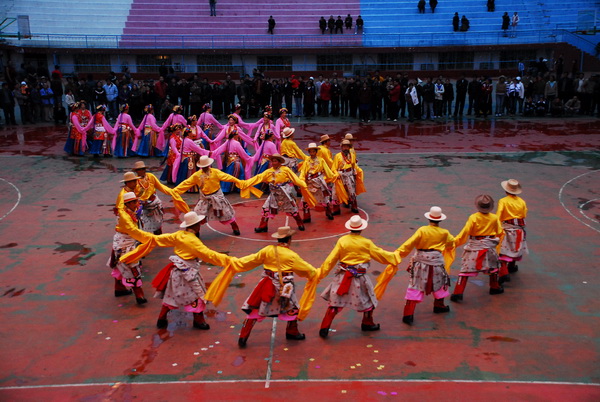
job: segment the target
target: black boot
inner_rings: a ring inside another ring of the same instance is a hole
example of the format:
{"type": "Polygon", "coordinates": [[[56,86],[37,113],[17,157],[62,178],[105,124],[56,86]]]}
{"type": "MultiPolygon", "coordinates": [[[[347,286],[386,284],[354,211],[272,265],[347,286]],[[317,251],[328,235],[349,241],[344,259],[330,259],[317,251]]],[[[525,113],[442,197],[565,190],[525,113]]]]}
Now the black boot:
{"type": "Polygon", "coordinates": [[[268,230],[268,219],[270,219],[266,217],[262,217],[260,222],[259,227],[254,229],[255,233],[260,233],[265,232],[265,234],[268,230]]]}

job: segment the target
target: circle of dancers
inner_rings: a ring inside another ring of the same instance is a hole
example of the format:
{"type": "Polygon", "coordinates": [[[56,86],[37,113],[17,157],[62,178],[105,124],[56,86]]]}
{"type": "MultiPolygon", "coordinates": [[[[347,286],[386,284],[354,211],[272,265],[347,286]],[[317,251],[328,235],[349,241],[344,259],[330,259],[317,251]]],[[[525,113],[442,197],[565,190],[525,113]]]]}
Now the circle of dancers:
{"type": "Polygon", "coordinates": [[[162,127],[157,126],[151,105],[146,107],[146,115],[138,128],[134,126],[124,107],[113,128],[105,120],[101,106],[92,118],[84,105],[72,113],[66,150],[79,155],[87,149],[95,155],[134,156],[162,156],[166,165],[160,180],[148,171],[144,161],[136,161],[121,181],[122,187],[115,204],[117,219],[111,255],[107,264],[112,270],[115,298],[134,294],[138,305],[147,303],[142,286],[141,259],[157,247],[173,248],[174,253],[152,282],[156,298],[163,299],[156,326],[168,328],[170,310],[177,309],[193,313],[193,328],[210,330],[203,313],[208,303],[219,306],[235,275],[263,266],[261,279],[240,308],[246,315],[238,340],[239,347],[245,347],[254,325],[268,317],[275,317],[287,322],[286,340],[304,340],[297,323],[306,318],[315,302],[317,285],[328,277],[330,282],[320,295],[328,304],[318,333],[321,338],[328,338],[333,320],[346,307],[362,313],[361,331],[378,331],[381,327],[374,319],[374,312],[403,259],[410,258],[407,270],[409,278],[402,321],[412,326],[416,306],[429,295],[433,296],[433,314],[450,312],[446,297],[457,304],[463,302],[468,278],[481,274],[489,276],[489,295],[498,295],[504,292],[503,286],[518,269],[517,263],[528,252],[525,228],[527,205],[521,197],[522,186],[515,178],[500,182],[506,196],[499,200],[496,211],[493,197],[487,194],[478,195],[474,201],[474,210],[457,236],[440,226],[447,218],[439,206],[432,206],[423,214],[429,223],[421,227],[394,251],[383,250],[362,234],[370,224],[358,214],[357,196],[365,191],[363,170],[358,166],[353,134],[348,133],[340,143],[340,151],[333,156],[329,135],[323,135],[303,150],[294,142],[294,130],[282,109],[276,123],[271,122],[270,109],[257,123],[245,123],[238,114],[231,114],[226,125],[220,125],[206,104],[203,115],[184,118],[177,106],[162,127]],[[321,266],[315,267],[291,249],[296,230],[288,226],[278,227],[271,235],[275,242],[250,255],[235,257],[211,250],[200,240],[200,227],[211,220],[230,226],[234,236],[240,235],[234,209],[224,195],[236,189],[243,198],[267,196],[261,208],[259,225],[253,230],[257,233],[269,232],[268,221],[281,212],[292,218],[301,232],[311,220],[311,208],[323,208],[328,221],[341,214],[341,205],[348,205],[353,215],[342,224],[349,233],[340,237],[321,266]],[[162,234],[163,208],[156,191],[170,196],[176,209],[184,215],[178,232],[162,234]],[[223,268],[208,289],[201,274],[202,261],[223,268]],[[456,249],[464,244],[458,280],[451,295],[450,268],[456,256],[456,249]],[[373,285],[368,275],[371,259],[387,266],[373,285]],[[186,192],[198,193],[198,200],[192,211],[181,195],[186,192]],[[308,279],[301,297],[297,298],[295,276],[308,279]],[[88,145],[87,133],[93,128],[93,134],[88,145]]]}

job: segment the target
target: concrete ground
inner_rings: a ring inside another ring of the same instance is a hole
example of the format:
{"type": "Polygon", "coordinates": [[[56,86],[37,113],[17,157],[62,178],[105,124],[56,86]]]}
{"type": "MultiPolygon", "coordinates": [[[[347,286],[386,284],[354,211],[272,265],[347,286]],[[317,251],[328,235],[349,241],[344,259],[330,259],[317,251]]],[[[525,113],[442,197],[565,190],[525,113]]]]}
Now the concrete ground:
{"type": "MultiPolygon", "coordinates": [[[[597,401],[600,397],[598,270],[600,266],[600,120],[579,119],[483,120],[362,124],[346,121],[295,121],[297,143],[303,148],[322,134],[332,135],[335,149],[346,131],[356,135],[359,163],[365,171],[367,193],[358,197],[362,215],[370,220],[364,234],[386,250],[394,250],[426,221],[422,214],[438,204],[449,218],[442,225],[456,235],[474,210],[473,201],[478,194],[489,193],[496,201],[504,195],[499,182],[513,177],[521,181],[529,208],[527,240],[531,251],[501,295],[489,296],[485,277],[469,281],[463,303],[450,303],[450,314],[433,315],[431,298],[417,307],[413,326],[401,322],[407,280],[407,257],[374,313],[383,330],[370,333],[360,332],[360,314],[346,309],[335,319],[329,339],[318,338],[318,328],[327,304],[318,297],[310,316],[299,325],[308,338],[302,342],[285,341],[284,324],[268,319],[256,325],[245,350],[238,349],[237,339],[244,316],[239,307],[258,281],[260,268],[235,278],[221,306],[207,308],[210,331],[193,330],[189,313],[173,312],[167,330],[155,329],[160,303],[156,298],[140,308],[132,297],[114,298],[107,263],[116,221],[112,211],[122,175],[138,160],[65,156],[62,149],[66,135],[65,128],[50,126],[20,126],[0,130],[0,309],[5,324],[0,329],[0,399],[5,400],[270,400],[343,399],[460,400],[597,401]]],[[[231,237],[229,228],[213,223],[202,229],[201,238],[208,247],[240,257],[271,243],[270,235],[252,233],[258,222],[261,200],[241,200],[237,194],[228,196],[234,205],[243,235],[231,237]]],[[[296,234],[292,247],[305,259],[318,267],[333,247],[351,213],[345,210],[332,222],[316,211],[306,231],[296,234]]],[[[143,260],[146,296],[153,294],[150,281],[168,261],[169,249],[158,249],[143,260]]],[[[178,230],[179,217],[170,200],[161,195],[166,208],[164,232],[178,230]]],[[[221,268],[206,266],[201,273],[209,283],[221,268]]],[[[373,261],[369,274],[373,282],[384,267],[373,261]]],[[[158,159],[144,160],[155,175],[161,172],[158,159]]],[[[270,223],[270,233],[285,222],[283,216],[270,223]]],[[[459,257],[451,268],[454,285],[460,262],[459,257]]],[[[186,193],[185,199],[193,206],[197,196],[186,193]]],[[[326,277],[318,288],[323,290],[331,279],[326,277]]],[[[299,296],[305,282],[298,278],[299,296]]]]}

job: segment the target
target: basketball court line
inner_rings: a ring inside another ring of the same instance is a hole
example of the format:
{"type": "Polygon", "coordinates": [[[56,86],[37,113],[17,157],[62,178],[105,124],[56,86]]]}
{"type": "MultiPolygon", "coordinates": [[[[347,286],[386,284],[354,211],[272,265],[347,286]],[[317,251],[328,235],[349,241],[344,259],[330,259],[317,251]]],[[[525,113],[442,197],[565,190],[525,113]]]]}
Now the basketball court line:
{"type": "MultiPolygon", "coordinates": [[[[597,232],[600,233],[600,229],[595,228],[584,221],[578,217],[573,213],[569,210],[563,201],[563,192],[567,185],[580,178],[587,175],[600,172],[600,170],[596,170],[587,172],[572,178],[563,184],[559,191],[558,195],[558,199],[560,203],[567,213],[575,219],[584,225],[597,232]]],[[[578,206],[579,211],[584,215],[581,208],[584,204],[578,206]]]]}
{"type": "Polygon", "coordinates": [[[0,216],[0,221],[4,219],[5,218],[16,209],[20,202],[21,198],[21,193],[17,186],[10,182],[2,178],[0,178],[0,180],[5,182],[14,188],[17,193],[17,201],[13,207],[5,214],[1,217],[0,216]]]}

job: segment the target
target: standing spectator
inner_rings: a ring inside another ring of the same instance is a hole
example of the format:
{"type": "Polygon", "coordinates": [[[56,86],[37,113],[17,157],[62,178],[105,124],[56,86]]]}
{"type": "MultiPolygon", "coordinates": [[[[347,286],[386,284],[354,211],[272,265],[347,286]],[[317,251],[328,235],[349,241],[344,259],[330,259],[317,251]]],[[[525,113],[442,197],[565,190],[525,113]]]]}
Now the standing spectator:
{"type": "Polygon", "coordinates": [[[458,12],[455,12],[452,22],[454,32],[457,32],[459,29],[460,18],[458,12]]]}
{"type": "Polygon", "coordinates": [[[564,68],[564,57],[561,53],[558,58],[554,61],[554,70],[556,77],[560,78],[562,75],[564,68]]]}
{"type": "Polygon", "coordinates": [[[6,121],[6,125],[16,125],[15,115],[14,111],[15,103],[13,92],[11,91],[7,82],[3,82],[0,94],[0,106],[3,110],[5,119],[6,121]]]}
{"type": "MultiPolygon", "coordinates": [[[[167,89],[168,85],[165,81],[164,75],[160,75],[159,80],[154,83],[154,91],[156,98],[155,105],[155,110],[160,110],[166,98],[167,94],[167,89]]],[[[160,67],[166,69],[166,66],[162,65],[164,66],[160,67]]],[[[159,118],[160,120],[160,115],[159,118]]]]}
{"type": "Polygon", "coordinates": [[[364,27],[364,22],[360,14],[357,18],[355,28],[355,34],[357,34],[360,32],[362,35],[364,27]]]}
{"type": "Polygon", "coordinates": [[[321,94],[320,94],[322,83],[323,85],[324,80],[322,75],[319,75],[316,82],[314,83],[315,85],[316,98],[317,110],[317,114],[318,116],[322,116],[322,111],[321,94]]]}
{"type": "Polygon", "coordinates": [[[59,104],[62,105],[62,101],[63,95],[64,94],[63,87],[62,78],[59,78],[58,75],[53,75],[53,79],[52,77],[50,84],[50,87],[53,93],[54,99],[54,104],[56,108],[59,104]]]}
{"type": "Polygon", "coordinates": [[[558,86],[554,75],[553,74],[547,82],[546,81],[544,92],[544,96],[546,99],[548,104],[552,104],[552,103],[557,96],[558,94],[558,86]]]}
{"type": "Polygon", "coordinates": [[[431,81],[431,78],[427,78],[426,83],[422,86],[423,106],[423,118],[434,119],[435,117],[434,106],[435,96],[436,98],[435,92],[435,88],[431,81]]]}
{"type": "Polygon", "coordinates": [[[334,15],[331,15],[327,23],[330,34],[333,34],[335,29],[335,20],[333,16],[334,15]]]}
{"type": "Polygon", "coordinates": [[[370,122],[370,113],[372,94],[367,82],[365,80],[361,86],[358,92],[359,110],[359,117],[362,122],[370,122]]]}
{"type": "Polygon", "coordinates": [[[514,13],[511,20],[511,35],[512,37],[516,37],[517,27],[520,20],[519,16],[517,12],[514,12],[514,13]]]}
{"type": "Polygon", "coordinates": [[[420,14],[425,14],[426,1],[424,0],[419,0],[418,5],[418,9],[420,14]]]}
{"type": "Polygon", "coordinates": [[[66,92],[65,99],[65,103],[67,104],[67,108],[70,112],[71,111],[73,110],[73,106],[75,103],[75,97],[71,89],[67,89],[66,92]]]}
{"type": "Polygon", "coordinates": [[[60,66],[55,64],[54,69],[51,73],[51,77],[53,78],[56,77],[60,79],[64,78],[63,77],[63,75],[61,71],[60,70],[60,66]]]}
{"type": "Polygon", "coordinates": [[[494,12],[495,10],[495,0],[487,0],[487,11],[490,12],[494,12]]]}
{"type": "Polygon", "coordinates": [[[496,101],[495,116],[498,117],[502,116],[504,112],[506,101],[507,85],[505,76],[500,76],[496,85],[496,101]]]}
{"type": "Polygon", "coordinates": [[[43,114],[43,121],[47,122],[51,121],[53,118],[52,114],[54,102],[54,95],[51,88],[47,82],[43,83],[40,91],[40,95],[42,100],[43,114]]]}
{"type": "MultiPolygon", "coordinates": [[[[119,113],[118,110],[117,100],[119,92],[117,87],[112,81],[108,81],[103,87],[106,95],[108,111],[109,111],[110,120],[114,120],[119,113]]],[[[67,105],[69,106],[69,111],[71,105],[67,105]]]]}
{"type": "Polygon", "coordinates": [[[371,85],[371,112],[372,120],[382,120],[382,106],[384,87],[382,81],[374,77],[373,81],[371,85]]]}
{"type": "Polygon", "coordinates": [[[340,87],[341,109],[341,116],[346,117],[344,116],[348,116],[349,108],[348,84],[348,80],[344,77],[341,78],[340,87]]]}
{"type": "Polygon", "coordinates": [[[341,16],[338,16],[336,21],[335,22],[335,33],[337,34],[339,30],[340,35],[341,34],[343,34],[343,28],[344,24],[342,18],[341,20],[341,16]]]}
{"type": "Polygon", "coordinates": [[[350,30],[352,29],[353,19],[349,13],[345,19],[345,28],[346,30],[350,30]]]}
{"type": "Polygon", "coordinates": [[[477,101],[479,97],[480,87],[481,89],[481,83],[476,76],[468,85],[469,104],[468,109],[467,115],[471,115],[474,110],[477,114],[478,107],[477,106],[477,101]]]}
{"type": "Polygon", "coordinates": [[[433,13],[435,12],[435,8],[437,7],[438,1],[436,0],[429,0],[429,3],[432,14],[433,13]]]}
{"type": "Polygon", "coordinates": [[[210,10],[210,16],[216,16],[216,8],[217,0],[209,0],[210,10]]]}
{"type": "Polygon", "coordinates": [[[295,105],[295,117],[301,117],[303,114],[302,106],[303,107],[302,103],[304,88],[305,84],[301,75],[298,80],[294,79],[292,81],[293,94],[295,105]]]}
{"type": "Polygon", "coordinates": [[[509,28],[510,24],[510,17],[507,12],[505,12],[502,17],[502,23],[501,28],[504,32],[504,35],[502,35],[506,37],[508,36],[507,32],[509,28]]]}
{"type": "Polygon", "coordinates": [[[94,90],[94,103],[96,107],[100,105],[103,105],[107,103],[106,95],[106,91],[105,91],[103,86],[102,81],[98,81],[94,90]]]}
{"type": "Polygon", "coordinates": [[[447,77],[444,82],[443,106],[442,111],[443,115],[450,117],[452,111],[452,103],[454,100],[454,88],[452,84],[447,77]]]}
{"type": "MultiPolygon", "coordinates": [[[[402,95],[402,89],[398,80],[393,80],[389,86],[388,97],[389,100],[387,113],[387,120],[397,121],[398,117],[398,110],[399,100],[402,95]]],[[[410,109],[409,111],[409,117],[410,115],[410,109]]]]}
{"type": "Polygon", "coordinates": [[[347,89],[349,101],[349,117],[353,118],[357,118],[357,110],[359,103],[358,95],[360,87],[358,81],[354,77],[350,77],[347,89]]]}
{"type": "Polygon", "coordinates": [[[309,79],[305,87],[303,96],[304,96],[303,100],[304,114],[305,117],[313,117],[315,114],[315,105],[316,89],[314,85],[314,81],[311,79],[309,79]]]}
{"type": "Polygon", "coordinates": [[[30,107],[32,119],[32,123],[36,123],[40,121],[42,117],[42,99],[40,93],[40,84],[35,84],[31,86],[30,95],[30,107]]]}
{"type": "Polygon", "coordinates": [[[327,28],[327,22],[323,16],[322,16],[319,21],[319,27],[322,33],[323,34],[324,34],[327,28]]]}
{"type": "Polygon", "coordinates": [[[573,95],[573,79],[568,75],[570,73],[564,72],[558,81],[558,96],[562,99],[571,99],[573,95]]]}
{"type": "Polygon", "coordinates": [[[20,85],[16,84],[13,94],[16,99],[19,106],[21,117],[22,124],[32,123],[30,97],[30,90],[26,82],[24,80],[20,85]]]}
{"type": "Polygon", "coordinates": [[[331,98],[331,83],[327,77],[324,82],[321,84],[320,89],[321,114],[322,117],[329,117],[329,109],[331,98]]]}
{"type": "Polygon", "coordinates": [[[119,108],[123,105],[128,104],[130,103],[131,93],[131,89],[127,84],[123,84],[118,92],[118,96],[119,108]]]}
{"type": "Polygon", "coordinates": [[[437,79],[434,88],[435,97],[434,102],[434,118],[440,117],[442,116],[443,98],[444,93],[445,89],[441,79],[437,79]]]}
{"type": "Polygon", "coordinates": [[[506,95],[507,109],[508,113],[512,116],[516,113],[517,107],[518,90],[517,81],[515,77],[511,82],[507,84],[506,91],[506,95]]]}
{"type": "Polygon", "coordinates": [[[224,83],[222,87],[222,94],[224,105],[224,115],[229,115],[234,111],[235,101],[235,96],[237,91],[235,82],[232,80],[231,75],[228,74],[224,83]]]}
{"type": "Polygon", "coordinates": [[[483,82],[481,88],[480,96],[479,109],[480,114],[483,114],[486,119],[489,113],[491,115],[492,107],[492,93],[493,91],[492,80],[493,79],[489,78],[483,82]]]}
{"type": "Polygon", "coordinates": [[[464,115],[463,114],[469,83],[462,74],[461,77],[456,83],[456,100],[454,113],[454,117],[460,116],[464,115]]]}
{"type": "Polygon", "coordinates": [[[519,107],[518,110],[519,113],[522,113],[523,104],[525,95],[525,88],[522,82],[521,83],[521,78],[519,75],[516,79],[517,83],[516,82],[517,96],[517,103],[519,107]]]}
{"type": "Polygon", "coordinates": [[[272,15],[269,19],[268,22],[268,33],[273,34],[274,34],[274,31],[273,31],[276,25],[276,22],[272,15]]]}
{"type": "Polygon", "coordinates": [[[524,76],[525,72],[525,66],[522,60],[520,59],[518,62],[517,68],[519,73],[519,76],[524,76]]]}
{"type": "Polygon", "coordinates": [[[337,78],[333,78],[331,84],[331,115],[337,118],[340,114],[340,102],[342,90],[341,86],[338,82],[337,78]]]}
{"type": "Polygon", "coordinates": [[[418,97],[417,90],[413,82],[412,81],[408,83],[408,87],[404,95],[406,100],[406,104],[408,109],[408,121],[413,122],[415,118],[416,110],[419,106],[419,101],[418,97]]]}
{"type": "Polygon", "coordinates": [[[130,111],[131,109],[130,115],[134,121],[140,121],[142,118],[143,109],[145,105],[141,100],[142,92],[137,84],[133,84],[131,89],[130,98],[130,111]]]}

